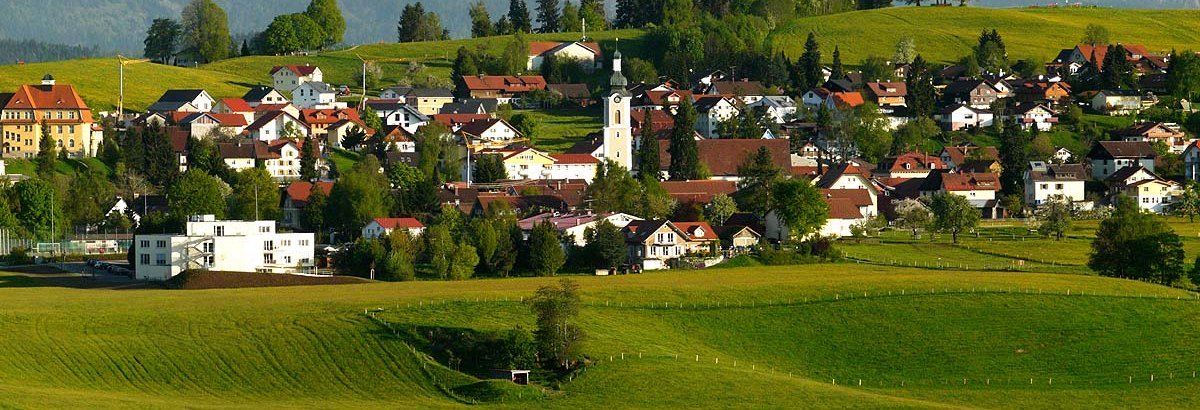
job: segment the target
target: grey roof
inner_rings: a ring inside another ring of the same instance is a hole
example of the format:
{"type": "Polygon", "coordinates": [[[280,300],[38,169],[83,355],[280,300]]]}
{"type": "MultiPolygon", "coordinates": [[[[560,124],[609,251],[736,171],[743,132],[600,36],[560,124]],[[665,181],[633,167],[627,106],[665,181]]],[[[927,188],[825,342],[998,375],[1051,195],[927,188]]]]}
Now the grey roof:
{"type": "Polygon", "coordinates": [[[177,111],[190,103],[190,101],[160,101],[152,104],[148,109],[148,111],[153,112],[158,112],[177,111]]]}
{"type": "Polygon", "coordinates": [[[269,94],[276,90],[272,87],[258,86],[250,89],[242,98],[244,100],[248,102],[260,102],[269,94]]]}
{"type": "Polygon", "coordinates": [[[319,93],[335,93],[334,89],[328,84],[323,82],[307,82],[301,85],[301,86],[305,85],[309,86],[319,93]]]}
{"type": "Polygon", "coordinates": [[[156,101],[161,102],[191,102],[206,92],[201,89],[178,89],[176,90],[168,90],[156,101]]]}

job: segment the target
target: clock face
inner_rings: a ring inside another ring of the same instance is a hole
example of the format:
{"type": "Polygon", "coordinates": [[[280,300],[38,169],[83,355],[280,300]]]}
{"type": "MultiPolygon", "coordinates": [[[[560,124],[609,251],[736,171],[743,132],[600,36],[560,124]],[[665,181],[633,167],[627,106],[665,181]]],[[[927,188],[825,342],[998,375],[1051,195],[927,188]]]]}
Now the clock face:
{"type": "Polygon", "coordinates": [[[619,103],[621,102],[623,98],[622,96],[618,94],[614,94],[613,97],[612,96],[614,102],[619,103]]]}

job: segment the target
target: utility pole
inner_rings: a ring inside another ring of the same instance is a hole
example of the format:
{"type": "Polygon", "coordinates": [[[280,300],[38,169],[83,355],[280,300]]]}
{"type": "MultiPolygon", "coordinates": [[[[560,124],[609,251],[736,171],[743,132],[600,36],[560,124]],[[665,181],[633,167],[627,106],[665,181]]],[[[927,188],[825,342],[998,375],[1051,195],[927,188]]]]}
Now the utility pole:
{"type": "Polygon", "coordinates": [[[255,184],[255,220],[258,221],[259,219],[259,212],[258,193],[258,186],[259,185],[255,184]]]}

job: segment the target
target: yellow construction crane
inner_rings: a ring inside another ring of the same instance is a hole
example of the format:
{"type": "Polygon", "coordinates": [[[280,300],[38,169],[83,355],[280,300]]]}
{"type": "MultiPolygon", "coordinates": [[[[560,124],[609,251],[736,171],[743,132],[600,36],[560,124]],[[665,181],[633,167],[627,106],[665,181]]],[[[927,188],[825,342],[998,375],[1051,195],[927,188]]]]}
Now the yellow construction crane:
{"type": "Polygon", "coordinates": [[[118,120],[122,114],[123,116],[124,102],[124,82],[125,76],[124,71],[126,65],[142,63],[151,61],[148,59],[128,59],[121,55],[118,55],[119,69],[119,93],[117,105],[117,112],[118,120]]]}

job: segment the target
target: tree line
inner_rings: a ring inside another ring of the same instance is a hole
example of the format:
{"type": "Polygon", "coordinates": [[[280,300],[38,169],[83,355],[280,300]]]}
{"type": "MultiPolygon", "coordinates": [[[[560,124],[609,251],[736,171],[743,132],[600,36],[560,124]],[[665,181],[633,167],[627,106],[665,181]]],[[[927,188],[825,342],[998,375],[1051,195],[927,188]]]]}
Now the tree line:
{"type": "Polygon", "coordinates": [[[239,46],[230,35],[227,13],[212,0],[191,0],[184,8],[179,19],[165,18],[155,18],[147,30],[144,42],[144,56],[160,64],[207,63],[235,56],[257,54],[283,54],[303,50],[320,49],[343,41],[346,28],[344,19],[336,0],[312,0],[304,12],[278,15],[263,31],[249,35],[239,46]]]}

